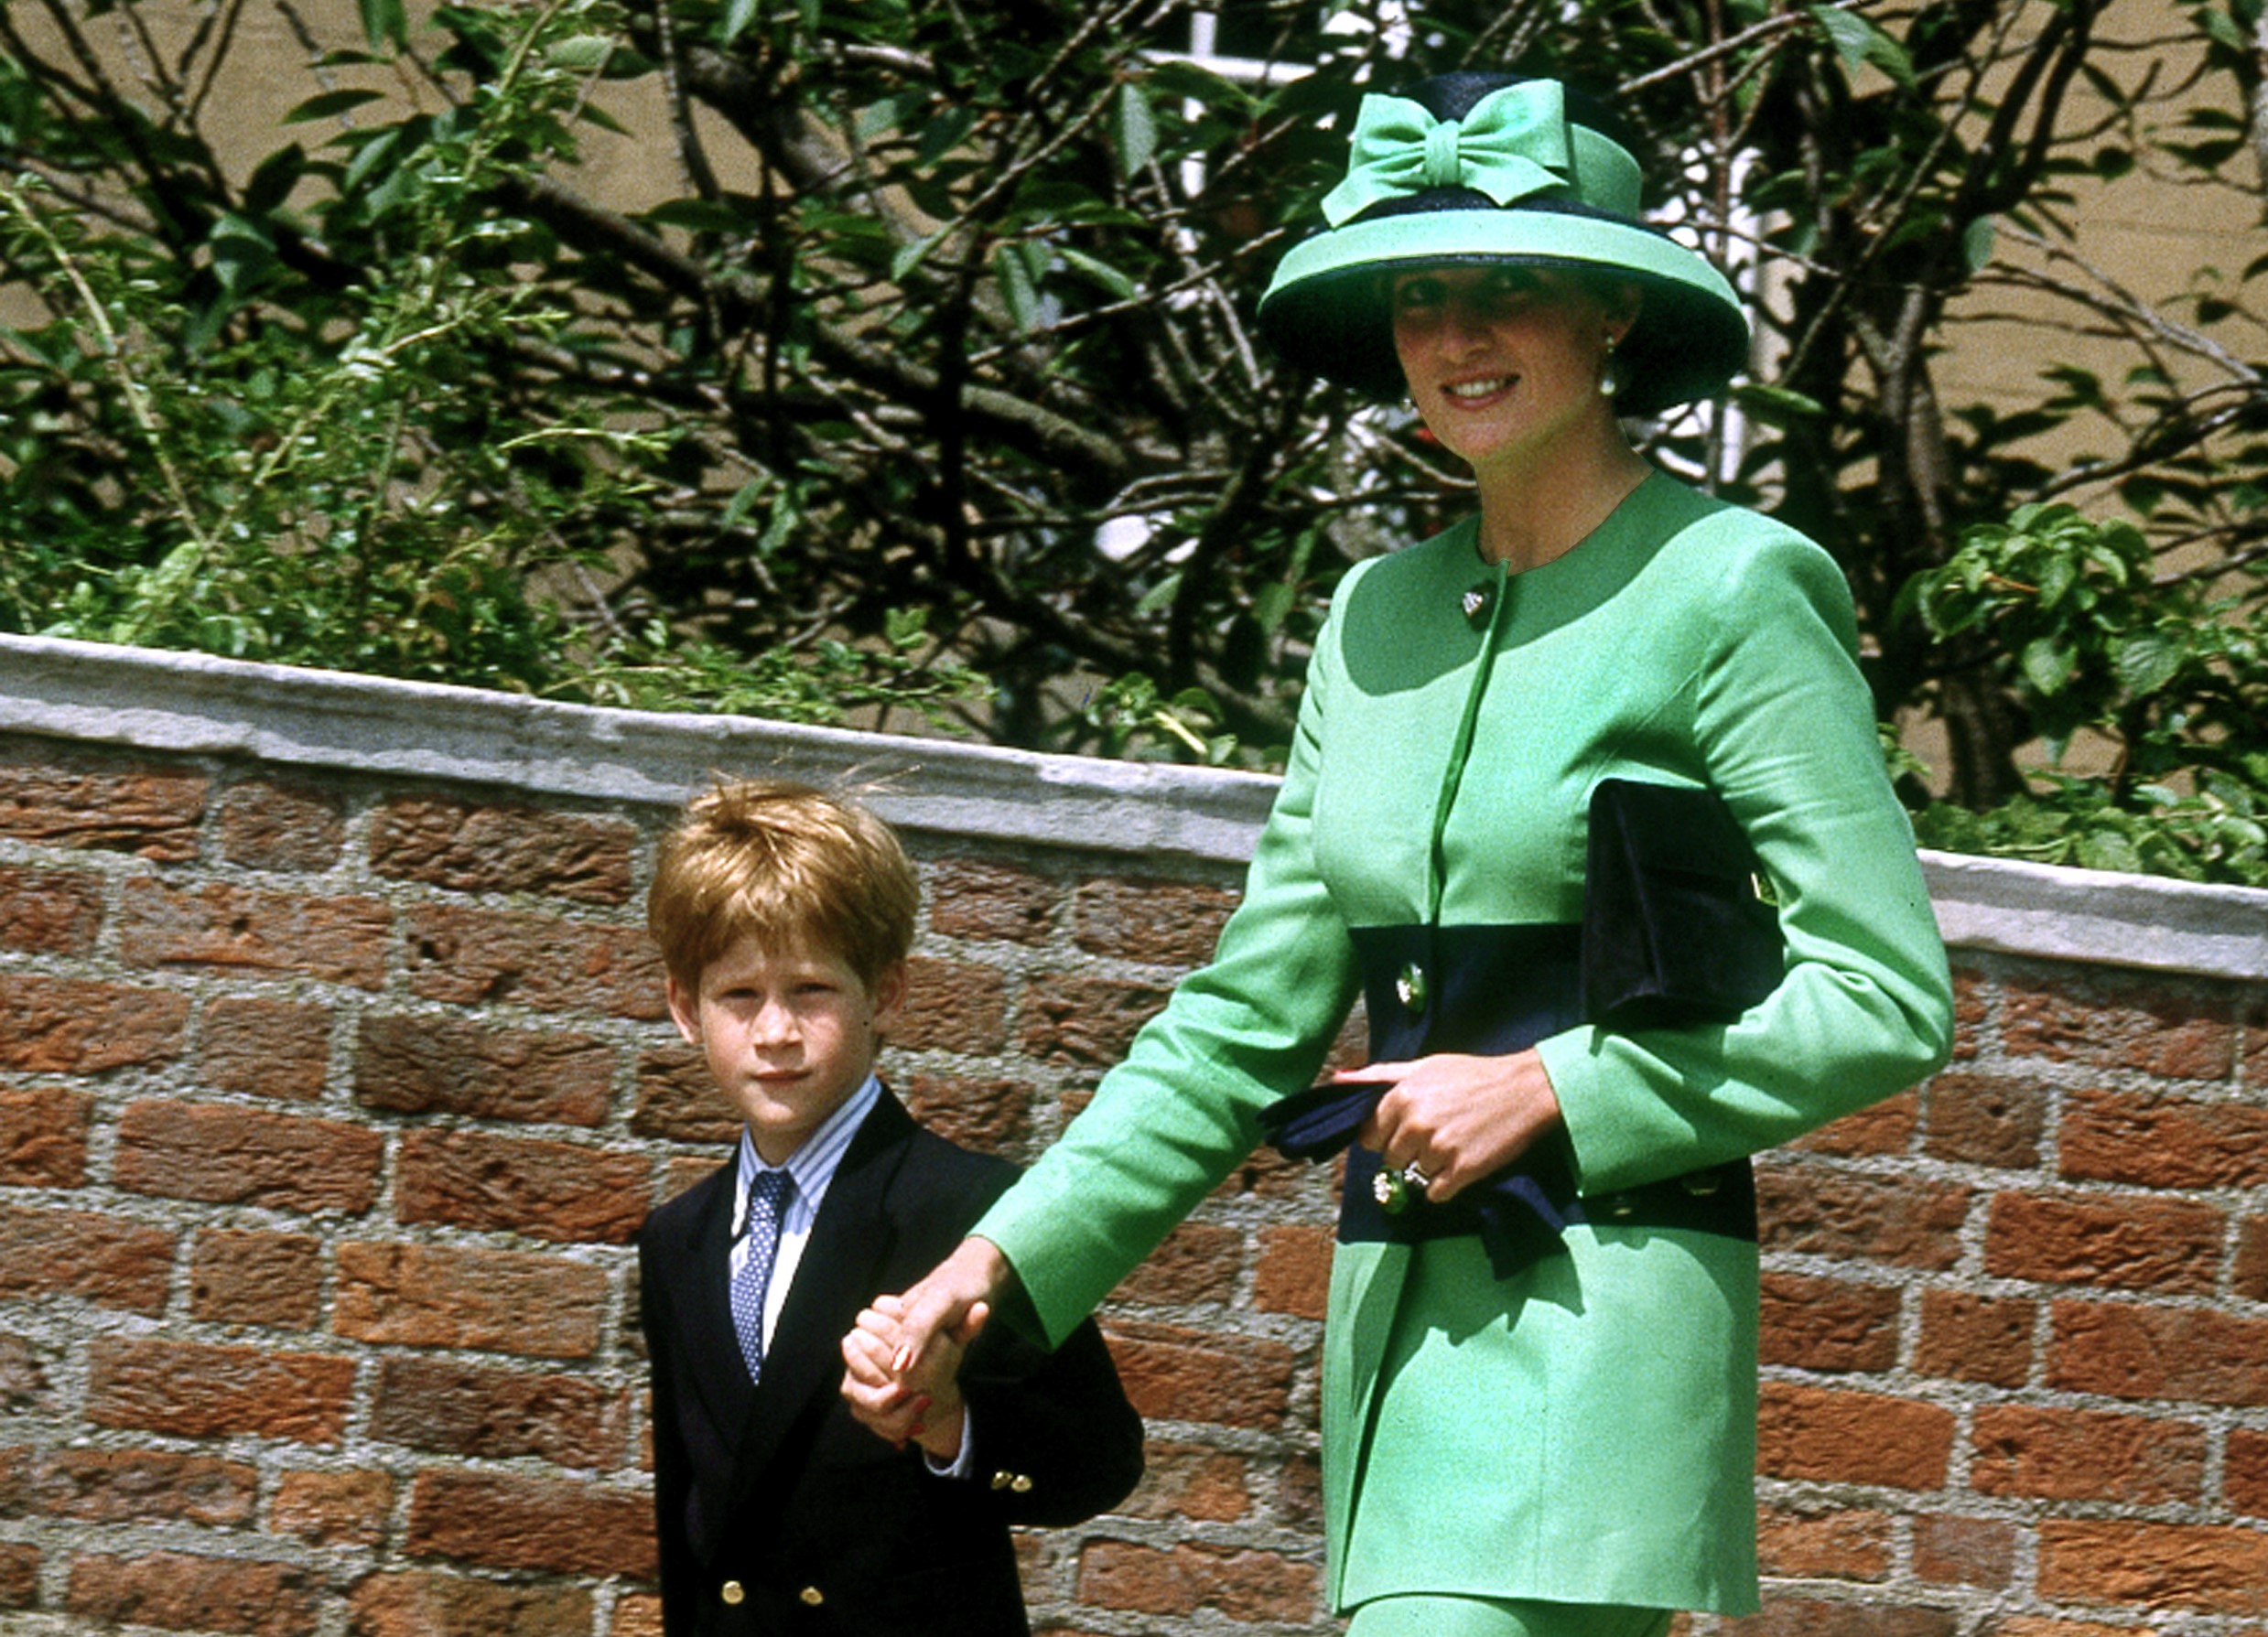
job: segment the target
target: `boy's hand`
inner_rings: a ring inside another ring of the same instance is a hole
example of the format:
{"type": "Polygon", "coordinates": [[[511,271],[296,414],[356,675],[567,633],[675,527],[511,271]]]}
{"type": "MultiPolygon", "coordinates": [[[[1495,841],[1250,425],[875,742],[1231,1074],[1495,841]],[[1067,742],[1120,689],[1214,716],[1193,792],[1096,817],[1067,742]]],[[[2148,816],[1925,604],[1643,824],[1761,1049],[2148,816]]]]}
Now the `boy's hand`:
{"type": "Polygon", "coordinates": [[[843,1352],[847,1367],[842,1391],[855,1418],[898,1449],[915,1441],[934,1459],[950,1463],[959,1455],[966,1411],[956,1375],[967,1349],[983,1329],[989,1309],[976,1303],[955,1330],[939,1332],[914,1369],[902,1377],[891,1367],[906,1348],[906,1338],[902,1324],[906,1309],[903,1298],[884,1294],[859,1315],[855,1328],[843,1341],[843,1352]]]}

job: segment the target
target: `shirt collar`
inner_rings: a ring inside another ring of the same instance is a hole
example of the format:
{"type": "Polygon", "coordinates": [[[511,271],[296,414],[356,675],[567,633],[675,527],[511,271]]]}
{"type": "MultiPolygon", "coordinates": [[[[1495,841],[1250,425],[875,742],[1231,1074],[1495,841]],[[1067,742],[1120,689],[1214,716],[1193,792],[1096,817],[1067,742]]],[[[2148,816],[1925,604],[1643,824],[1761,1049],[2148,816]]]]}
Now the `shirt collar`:
{"type": "Polygon", "coordinates": [[[860,1124],[879,1101],[882,1090],[878,1077],[870,1072],[863,1084],[824,1120],[780,1168],[767,1167],[756,1151],[751,1134],[744,1125],[739,1145],[732,1233],[737,1238],[744,1226],[749,1186],[761,1172],[772,1169],[786,1169],[794,1184],[794,1207],[815,1212],[860,1124]]]}

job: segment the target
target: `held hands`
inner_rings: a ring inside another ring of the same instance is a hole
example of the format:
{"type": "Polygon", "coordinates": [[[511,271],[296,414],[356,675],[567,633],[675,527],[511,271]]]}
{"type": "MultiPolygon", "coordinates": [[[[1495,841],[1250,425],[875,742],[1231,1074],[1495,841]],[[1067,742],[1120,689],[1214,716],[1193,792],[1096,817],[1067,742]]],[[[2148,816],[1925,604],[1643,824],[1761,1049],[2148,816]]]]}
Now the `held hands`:
{"type": "Polygon", "coordinates": [[[956,1377],[967,1348],[982,1330],[990,1309],[980,1301],[970,1306],[958,1326],[940,1331],[902,1373],[893,1369],[893,1361],[906,1353],[906,1298],[883,1294],[859,1314],[854,1330],[843,1339],[842,1350],[847,1367],[842,1391],[855,1418],[899,1449],[913,1441],[939,1462],[953,1462],[960,1450],[966,1408],[956,1377]]]}
{"type": "Polygon", "coordinates": [[[842,1342],[847,1370],[842,1390],[856,1419],[901,1449],[910,1438],[941,1459],[951,1460],[959,1449],[963,1407],[956,1378],[964,1352],[980,1332],[995,1301],[1015,1277],[1004,1255],[988,1241],[969,1237],[937,1267],[901,1296],[878,1298],[842,1342]]]}
{"type": "Polygon", "coordinates": [[[1438,1053],[1406,1061],[1376,1063],[1336,1078],[1346,1081],[1395,1081],[1360,1132],[1359,1141],[1381,1153],[1388,1171],[1417,1164],[1428,1180],[1426,1194],[1433,1202],[1443,1202],[1516,1158],[1562,1120],[1558,1099],[1539,1055],[1532,1049],[1508,1057],[1438,1053]]]}

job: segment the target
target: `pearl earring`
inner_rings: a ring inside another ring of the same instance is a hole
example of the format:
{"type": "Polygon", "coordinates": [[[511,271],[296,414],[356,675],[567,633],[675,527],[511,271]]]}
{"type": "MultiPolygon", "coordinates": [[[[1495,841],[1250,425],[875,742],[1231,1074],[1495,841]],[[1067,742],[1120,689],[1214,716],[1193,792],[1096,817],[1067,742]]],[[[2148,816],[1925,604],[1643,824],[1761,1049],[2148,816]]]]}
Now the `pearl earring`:
{"type": "Polygon", "coordinates": [[[1618,339],[1610,332],[1604,338],[1604,353],[1599,387],[1602,395],[1611,399],[1615,395],[1621,384],[1615,366],[1615,353],[1618,339]]]}

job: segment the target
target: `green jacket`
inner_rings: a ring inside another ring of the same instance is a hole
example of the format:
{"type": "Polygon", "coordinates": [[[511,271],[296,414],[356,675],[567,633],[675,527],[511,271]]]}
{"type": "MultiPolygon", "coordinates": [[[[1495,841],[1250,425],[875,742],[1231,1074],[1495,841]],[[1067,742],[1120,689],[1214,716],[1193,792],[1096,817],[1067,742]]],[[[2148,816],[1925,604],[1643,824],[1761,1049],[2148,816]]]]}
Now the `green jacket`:
{"type": "MultiPolygon", "coordinates": [[[[1065,1335],[1254,1146],[1257,1109],[1312,1080],[1358,989],[1348,928],[1579,921],[1589,795],[1610,776],[1713,787],[1747,834],[1780,900],[1787,973],[1776,992],[1733,1023],[1620,1035],[1580,1025],[1539,1043],[1563,1111],[1581,1193],[1590,1199],[1766,1148],[1902,1088],[1940,1066],[1950,1046],[1950,981],[1907,824],[1885,778],[1846,583],[1827,554],[1792,531],[1655,475],[1573,552],[1513,577],[1478,558],[1474,522],[1349,573],[1317,643],[1285,779],[1214,963],[1186,978],[1058,1144],[977,1225],[1014,1264],[1050,1338],[1065,1335]],[[1460,605],[1476,585],[1496,599],[1481,630],[1460,605]]],[[[1436,1591],[1742,1611],[1754,1609],[1756,1247],[1699,1231],[1612,1228],[1605,1214],[1565,1235],[1569,1253],[1498,1282],[1471,1241],[1339,1246],[1326,1327],[1323,1450],[1332,1598],[1343,1609],[1388,1591],[1436,1591]]]]}

